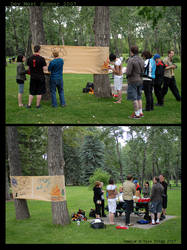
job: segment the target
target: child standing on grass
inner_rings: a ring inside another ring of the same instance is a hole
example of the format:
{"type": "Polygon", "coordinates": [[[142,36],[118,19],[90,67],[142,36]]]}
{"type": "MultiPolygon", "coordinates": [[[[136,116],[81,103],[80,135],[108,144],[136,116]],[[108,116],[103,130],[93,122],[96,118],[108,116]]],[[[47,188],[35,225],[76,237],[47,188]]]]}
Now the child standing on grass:
{"type": "Polygon", "coordinates": [[[110,70],[111,68],[114,74],[114,90],[117,91],[118,98],[116,102],[113,103],[121,103],[122,99],[122,91],[123,77],[122,66],[122,62],[120,58],[116,58],[116,55],[112,54],[110,54],[109,59],[110,59],[110,63],[113,64],[114,64],[114,68],[110,67],[110,70]]]}
{"type": "Polygon", "coordinates": [[[26,57],[22,55],[18,55],[17,60],[17,70],[16,81],[18,84],[18,103],[19,107],[23,107],[24,106],[22,102],[22,95],[24,92],[24,82],[26,79],[26,78],[25,74],[28,73],[27,69],[26,71],[23,63],[26,59],[26,57]]]}

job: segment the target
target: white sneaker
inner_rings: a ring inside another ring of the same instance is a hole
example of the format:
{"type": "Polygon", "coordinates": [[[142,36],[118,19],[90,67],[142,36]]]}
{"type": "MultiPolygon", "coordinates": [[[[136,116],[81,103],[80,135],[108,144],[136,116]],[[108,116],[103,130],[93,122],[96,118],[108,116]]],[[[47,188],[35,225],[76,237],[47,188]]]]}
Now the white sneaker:
{"type": "Polygon", "coordinates": [[[152,225],[155,225],[155,221],[153,219],[152,221],[152,225]]]}

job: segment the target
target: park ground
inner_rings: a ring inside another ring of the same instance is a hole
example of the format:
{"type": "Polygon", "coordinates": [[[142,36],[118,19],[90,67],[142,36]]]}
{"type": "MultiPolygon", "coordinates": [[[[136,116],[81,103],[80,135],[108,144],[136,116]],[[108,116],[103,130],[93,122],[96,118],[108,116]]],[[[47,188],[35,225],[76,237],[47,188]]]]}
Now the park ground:
{"type": "MultiPolygon", "coordinates": [[[[181,244],[181,187],[173,187],[168,189],[168,202],[167,215],[173,215],[177,217],[164,222],[150,229],[129,228],[128,230],[120,230],[115,228],[115,225],[107,225],[105,229],[98,229],[98,230],[91,228],[89,221],[81,222],[80,226],[77,226],[76,222],[72,222],[68,225],[64,226],[57,225],[53,225],[52,222],[51,203],[42,201],[28,200],[28,205],[31,217],[21,221],[16,220],[15,215],[14,202],[10,201],[6,202],[6,244],[181,244]]],[[[75,213],[80,209],[86,210],[86,215],[90,220],[89,213],[90,209],[94,208],[93,199],[93,191],[86,186],[66,186],[67,198],[67,202],[69,214],[75,213]]]]}
{"type": "MultiPolygon", "coordinates": [[[[181,124],[181,102],[177,102],[170,90],[168,92],[165,98],[165,103],[163,107],[159,107],[155,106],[154,111],[144,113],[144,117],[137,120],[128,118],[133,112],[132,102],[126,100],[126,94],[123,94],[123,99],[122,104],[113,104],[114,98],[97,98],[93,95],[87,93],[83,93],[82,90],[86,86],[87,82],[93,82],[93,75],[83,74],[64,74],[64,89],[67,106],[64,108],[59,107],[57,108],[52,108],[51,101],[42,101],[41,104],[42,105],[41,109],[36,109],[36,98],[34,98],[32,108],[28,110],[25,107],[21,108],[18,107],[17,97],[18,87],[16,81],[16,63],[9,64],[9,62],[6,67],[6,124],[82,124],[156,124],[181,124]]],[[[28,104],[29,86],[29,80],[30,76],[27,75],[23,97],[23,104],[28,104]]],[[[176,63],[178,67],[175,71],[176,79],[180,94],[181,92],[181,63],[176,63]]],[[[143,108],[145,108],[145,97],[143,92],[143,108]]],[[[154,94],[154,103],[156,103],[156,98],[154,94]]],[[[111,78],[111,83],[114,83],[111,78]]],[[[123,82],[126,83],[126,78],[123,82]]],[[[57,100],[59,101],[58,95],[57,100]]]]}

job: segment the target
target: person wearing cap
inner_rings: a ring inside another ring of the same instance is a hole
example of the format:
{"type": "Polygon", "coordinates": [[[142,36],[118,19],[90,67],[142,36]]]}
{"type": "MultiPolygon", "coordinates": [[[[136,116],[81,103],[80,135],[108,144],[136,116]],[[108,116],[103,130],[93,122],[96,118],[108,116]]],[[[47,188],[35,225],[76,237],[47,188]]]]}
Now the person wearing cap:
{"type": "Polygon", "coordinates": [[[162,89],[162,91],[163,99],[166,94],[167,94],[168,90],[168,86],[169,87],[175,97],[177,101],[181,101],[181,97],[179,93],[179,91],[176,84],[176,81],[174,73],[174,69],[178,68],[177,67],[173,62],[174,51],[173,50],[169,50],[168,53],[168,57],[167,57],[162,61],[166,64],[171,67],[165,69],[164,76],[164,85],[162,89]]]}
{"type": "Polygon", "coordinates": [[[140,185],[139,185],[137,180],[134,180],[133,183],[134,183],[136,188],[136,192],[138,195],[136,196],[140,196],[141,194],[141,189],[140,185]]]}

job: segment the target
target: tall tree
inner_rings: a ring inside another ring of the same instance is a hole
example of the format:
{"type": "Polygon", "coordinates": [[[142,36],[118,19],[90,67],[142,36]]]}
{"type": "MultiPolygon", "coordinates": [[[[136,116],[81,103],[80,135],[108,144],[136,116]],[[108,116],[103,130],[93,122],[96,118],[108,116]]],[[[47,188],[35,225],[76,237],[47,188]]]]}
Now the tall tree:
{"type": "MultiPolygon", "coordinates": [[[[30,8],[29,6],[30,20],[30,28],[32,36],[32,45],[45,45],[46,43],[45,34],[43,24],[43,14],[42,7],[38,6],[31,6],[30,8]]],[[[44,94],[42,98],[45,100],[49,100],[51,98],[50,91],[50,78],[49,74],[45,74],[46,89],[46,93],[44,94]]]]}
{"type": "MultiPolygon", "coordinates": [[[[48,129],[48,169],[49,175],[53,176],[56,175],[64,175],[64,161],[62,143],[62,127],[58,126],[49,126],[48,129]]],[[[65,225],[70,223],[70,219],[69,217],[67,205],[67,201],[65,200],[66,201],[54,202],[51,203],[52,207],[52,212],[53,222],[54,224],[58,224],[65,225]]]]}
{"type": "Polygon", "coordinates": [[[96,168],[100,168],[104,167],[104,146],[102,142],[96,137],[98,136],[87,135],[89,136],[85,136],[84,142],[82,146],[80,156],[81,164],[81,168],[83,180],[83,184],[88,184],[89,182],[89,177],[92,175],[96,168]]]}
{"type": "MultiPolygon", "coordinates": [[[[93,28],[95,36],[95,46],[108,47],[109,47],[110,35],[109,16],[109,6],[96,6],[95,9],[95,16],[93,28]]],[[[112,96],[109,78],[108,74],[94,74],[94,92],[96,97],[110,97],[112,96]]]]}
{"type": "MultiPolygon", "coordinates": [[[[21,164],[20,163],[20,156],[18,144],[18,139],[17,128],[14,126],[8,126],[7,129],[7,135],[8,153],[8,157],[10,173],[11,176],[22,176],[21,164]]],[[[24,199],[14,199],[15,210],[16,214],[16,219],[25,219],[30,217],[29,210],[27,205],[27,201],[24,199]]]]}

